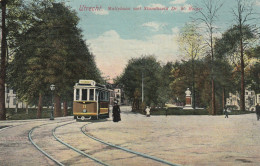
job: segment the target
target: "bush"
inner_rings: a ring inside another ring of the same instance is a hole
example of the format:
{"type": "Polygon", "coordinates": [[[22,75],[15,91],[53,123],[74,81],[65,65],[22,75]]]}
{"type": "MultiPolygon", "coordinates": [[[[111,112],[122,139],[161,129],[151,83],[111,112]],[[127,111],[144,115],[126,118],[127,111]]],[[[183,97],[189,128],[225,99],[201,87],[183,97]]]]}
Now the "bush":
{"type": "MultiPolygon", "coordinates": [[[[15,113],[15,109],[9,108],[7,108],[7,113],[6,113],[8,121],[9,120],[18,120],[33,119],[37,119],[37,108],[29,108],[28,113],[27,115],[26,113],[26,109],[24,108],[19,108],[17,112],[18,113],[15,113]]],[[[40,118],[50,118],[51,109],[43,108],[42,111],[42,117],[40,118]]],[[[68,109],[68,116],[71,116],[73,114],[72,109],[68,109]]]]}
{"type": "Polygon", "coordinates": [[[151,115],[208,115],[208,111],[205,109],[197,109],[185,110],[181,108],[171,108],[165,109],[167,108],[163,108],[159,109],[151,109],[151,115]]]}

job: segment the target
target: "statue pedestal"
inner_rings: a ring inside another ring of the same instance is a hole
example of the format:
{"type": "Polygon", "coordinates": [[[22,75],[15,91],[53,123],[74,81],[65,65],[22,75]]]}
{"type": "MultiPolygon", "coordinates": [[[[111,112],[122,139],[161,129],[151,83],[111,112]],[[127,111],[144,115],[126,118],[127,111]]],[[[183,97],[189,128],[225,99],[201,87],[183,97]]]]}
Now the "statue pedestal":
{"type": "Polygon", "coordinates": [[[189,88],[185,91],[186,95],[186,104],[183,109],[193,109],[191,103],[192,103],[191,92],[189,89],[189,88]]]}

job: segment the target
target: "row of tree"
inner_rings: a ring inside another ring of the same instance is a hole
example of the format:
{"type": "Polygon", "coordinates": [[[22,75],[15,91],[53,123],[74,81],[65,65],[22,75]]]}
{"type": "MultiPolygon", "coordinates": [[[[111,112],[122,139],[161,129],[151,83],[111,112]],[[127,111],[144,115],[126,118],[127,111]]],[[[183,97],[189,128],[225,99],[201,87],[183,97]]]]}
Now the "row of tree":
{"type": "MultiPolygon", "coordinates": [[[[90,52],[81,34],[81,30],[77,27],[79,20],[75,12],[61,3],[55,3],[50,0],[46,1],[33,1],[29,3],[21,2],[16,5],[16,13],[11,22],[12,8],[12,2],[8,1],[7,5],[8,11],[6,14],[7,18],[7,48],[14,53],[7,53],[8,60],[4,63],[7,65],[7,80],[8,86],[16,91],[19,99],[29,104],[33,104],[38,103],[37,118],[41,117],[43,102],[50,101],[51,92],[50,85],[55,84],[55,98],[54,96],[55,106],[54,116],[62,116],[61,107],[61,102],[63,102],[65,116],[67,113],[67,102],[72,100],[71,98],[73,90],[71,89],[76,82],[80,79],[93,79],[99,82],[102,81],[101,75],[95,63],[94,57],[90,52]]],[[[5,119],[5,111],[0,106],[1,119],[5,119]]],[[[2,97],[0,103],[4,102],[2,97]]],[[[1,70],[5,67],[1,65],[1,70]]]]}
{"type": "MultiPolygon", "coordinates": [[[[144,100],[146,104],[162,104],[168,101],[173,100],[185,101],[184,92],[188,86],[192,89],[193,107],[199,106],[208,108],[209,112],[214,115],[224,107],[226,98],[229,92],[240,91],[240,109],[245,111],[245,87],[249,87],[257,93],[259,93],[259,81],[260,77],[259,68],[260,63],[259,58],[260,54],[259,50],[260,46],[257,44],[259,40],[258,32],[254,22],[249,22],[255,19],[253,11],[253,4],[243,0],[236,0],[236,6],[232,11],[236,21],[236,24],[232,26],[219,37],[213,37],[217,32],[216,23],[218,14],[223,4],[219,1],[209,0],[200,5],[205,7],[198,12],[194,19],[195,23],[194,22],[186,24],[180,31],[178,40],[180,48],[180,51],[183,55],[183,61],[174,63],[168,63],[164,66],[159,64],[156,59],[149,56],[130,60],[124,72],[115,82],[122,85],[130,99],[134,104],[141,101],[141,73],[146,73],[143,80],[145,83],[144,90],[145,98],[144,100]],[[203,23],[203,28],[200,28],[197,23],[203,23]],[[150,61],[153,60],[153,65],[150,61]]],[[[136,109],[140,104],[132,106],[136,109]]]]}

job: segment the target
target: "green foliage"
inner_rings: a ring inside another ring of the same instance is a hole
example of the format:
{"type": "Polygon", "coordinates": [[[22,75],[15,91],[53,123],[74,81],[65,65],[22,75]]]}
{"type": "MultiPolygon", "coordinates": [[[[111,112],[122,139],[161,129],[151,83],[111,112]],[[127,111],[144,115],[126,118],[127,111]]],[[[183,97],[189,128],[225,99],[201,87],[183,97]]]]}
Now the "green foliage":
{"type": "Polygon", "coordinates": [[[77,16],[75,11],[72,11],[61,3],[53,3],[50,5],[43,3],[44,7],[35,5],[38,3],[36,2],[31,5],[35,20],[28,30],[16,35],[16,42],[14,46],[16,53],[9,67],[8,81],[11,87],[15,89],[18,93],[19,98],[30,103],[34,101],[39,94],[50,95],[50,85],[54,83],[56,87],[55,92],[57,95],[61,96],[64,101],[71,99],[73,85],[80,79],[95,79],[98,83],[102,81],[99,70],[97,69],[93,55],[89,51],[87,46],[82,39],[81,30],[77,28],[77,26],[79,19],[77,16]]]}
{"type": "Polygon", "coordinates": [[[196,70],[194,78],[196,92],[195,90],[196,96],[196,106],[202,107],[206,107],[208,105],[210,98],[209,94],[210,90],[210,67],[208,61],[205,59],[201,60],[196,60],[192,62],[192,60],[186,61],[181,62],[183,63],[177,62],[175,63],[172,72],[172,76],[174,80],[171,84],[171,88],[173,92],[175,98],[179,97],[178,98],[179,102],[185,103],[185,92],[187,88],[192,89],[192,80],[193,82],[192,73],[192,63],[194,63],[194,70],[196,70]]]}
{"type": "MultiPolygon", "coordinates": [[[[18,111],[19,112],[15,113],[15,109],[13,109],[9,108],[8,110],[7,108],[7,119],[10,120],[19,120],[32,119],[36,119],[37,117],[37,109],[35,108],[29,108],[28,113],[27,115],[26,113],[26,109],[18,109],[18,111]]],[[[42,114],[41,118],[50,118],[51,109],[44,108],[42,112],[42,114]]],[[[73,109],[68,109],[68,116],[72,116],[73,115],[72,110],[73,109]]]]}
{"type": "Polygon", "coordinates": [[[181,108],[167,108],[169,109],[163,108],[159,108],[155,109],[152,109],[151,111],[151,115],[166,115],[164,116],[173,115],[208,115],[208,111],[204,109],[198,109],[184,110],[181,108]]]}
{"type": "Polygon", "coordinates": [[[246,82],[250,89],[254,90],[256,94],[259,93],[260,93],[260,61],[260,46],[257,47],[253,49],[248,51],[247,54],[249,56],[252,58],[256,59],[255,60],[249,67],[246,71],[246,76],[247,74],[246,81],[246,82]]]}
{"type": "Polygon", "coordinates": [[[125,69],[123,74],[118,78],[117,77],[116,83],[122,86],[127,96],[129,97],[130,101],[134,101],[135,97],[137,97],[140,102],[141,100],[141,94],[140,95],[136,96],[135,93],[137,89],[140,93],[142,92],[142,76],[143,74],[144,90],[144,101],[147,105],[156,104],[156,105],[160,103],[159,96],[161,92],[160,90],[162,78],[161,71],[162,71],[162,67],[160,65],[153,56],[145,56],[143,57],[129,60],[129,61],[125,69]]]}

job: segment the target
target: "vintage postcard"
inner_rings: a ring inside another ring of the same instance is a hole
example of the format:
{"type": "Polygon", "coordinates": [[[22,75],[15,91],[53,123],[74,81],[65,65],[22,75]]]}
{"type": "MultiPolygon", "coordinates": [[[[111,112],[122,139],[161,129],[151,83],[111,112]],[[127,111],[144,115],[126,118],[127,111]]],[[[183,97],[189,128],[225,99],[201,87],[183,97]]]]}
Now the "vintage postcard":
{"type": "Polygon", "coordinates": [[[1,38],[0,93],[0,166],[31,165],[94,165],[128,166],[191,165],[219,166],[226,165],[260,165],[260,39],[260,0],[84,0],[1,0],[1,38]]]}

